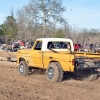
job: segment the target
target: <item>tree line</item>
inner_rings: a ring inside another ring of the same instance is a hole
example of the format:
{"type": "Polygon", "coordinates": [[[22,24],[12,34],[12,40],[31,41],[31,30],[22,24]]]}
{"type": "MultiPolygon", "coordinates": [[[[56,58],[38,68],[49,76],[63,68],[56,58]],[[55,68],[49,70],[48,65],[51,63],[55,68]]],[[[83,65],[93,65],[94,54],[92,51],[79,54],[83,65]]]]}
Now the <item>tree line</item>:
{"type": "Polygon", "coordinates": [[[28,4],[23,6],[22,8],[18,9],[16,15],[17,16],[15,19],[14,14],[12,9],[11,11],[11,15],[7,16],[6,19],[2,25],[0,25],[0,34],[1,40],[5,43],[10,43],[15,41],[19,39],[25,41],[33,41],[37,38],[46,37],[50,37],[65,38],[69,38],[73,40],[75,44],[76,43],[95,43],[100,41],[100,30],[98,29],[90,29],[82,28],[84,29],[79,29],[75,27],[70,26],[67,21],[68,20],[63,17],[63,12],[65,12],[65,7],[63,7],[62,2],[62,0],[30,0],[28,4]]]}

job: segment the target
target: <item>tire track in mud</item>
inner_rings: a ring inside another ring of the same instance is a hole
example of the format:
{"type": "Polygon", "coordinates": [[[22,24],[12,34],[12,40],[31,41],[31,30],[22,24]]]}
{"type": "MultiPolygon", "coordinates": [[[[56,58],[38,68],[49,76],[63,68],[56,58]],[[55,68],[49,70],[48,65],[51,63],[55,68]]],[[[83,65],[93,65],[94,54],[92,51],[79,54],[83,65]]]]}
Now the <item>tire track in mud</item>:
{"type": "Polygon", "coordinates": [[[0,100],[2,100],[1,97],[4,98],[3,100],[37,100],[66,100],[64,99],[73,100],[99,100],[100,96],[99,97],[100,89],[100,79],[97,80],[93,82],[80,81],[74,80],[66,80],[60,83],[53,83],[49,82],[46,78],[46,75],[36,74],[30,75],[26,77],[22,76],[18,73],[17,66],[16,67],[12,64],[6,63],[7,64],[0,63],[0,96],[0,100]],[[7,71],[6,69],[7,67],[7,71]]]}

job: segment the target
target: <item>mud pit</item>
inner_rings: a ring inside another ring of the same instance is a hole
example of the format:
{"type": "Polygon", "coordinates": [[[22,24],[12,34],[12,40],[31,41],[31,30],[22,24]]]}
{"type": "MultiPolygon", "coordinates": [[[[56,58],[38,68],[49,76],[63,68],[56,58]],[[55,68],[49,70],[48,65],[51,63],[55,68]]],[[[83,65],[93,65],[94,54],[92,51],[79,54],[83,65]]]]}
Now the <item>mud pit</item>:
{"type": "MultiPolygon", "coordinates": [[[[14,62],[0,61],[0,100],[100,100],[100,78],[95,81],[90,82],[86,81],[81,81],[70,79],[71,80],[66,80],[60,83],[52,83],[48,81],[45,74],[37,73],[30,75],[26,77],[20,75],[18,71],[18,65],[14,62]]],[[[2,54],[4,55],[3,52],[2,54]]]]}

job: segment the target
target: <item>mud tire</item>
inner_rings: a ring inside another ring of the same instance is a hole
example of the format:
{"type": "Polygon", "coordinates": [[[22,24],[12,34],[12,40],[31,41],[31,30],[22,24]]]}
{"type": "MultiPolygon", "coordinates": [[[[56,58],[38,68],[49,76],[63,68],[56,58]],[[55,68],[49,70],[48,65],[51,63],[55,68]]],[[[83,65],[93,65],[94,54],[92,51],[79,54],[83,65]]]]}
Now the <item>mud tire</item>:
{"type": "Polygon", "coordinates": [[[59,63],[55,62],[51,62],[48,67],[46,71],[47,79],[52,82],[61,82],[63,79],[63,71],[59,63]]]}
{"type": "MultiPolygon", "coordinates": [[[[88,76],[84,78],[84,80],[93,81],[97,79],[98,78],[98,74],[93,72],[90,70],[91,71],[89,76],[88,74],[88,76]]],[[[94,66],[94,63],[92,62],[86,62],[84,63],[88,66],[86,67],[94,66]]]]}
{"type": "Polygon", "coordinates": [[[28,67],[26,62],[25,61],[21,61],[19,65],[19,68],[18,69],[20,74],[24,76],[30,75],[29,74],[29,67],[28,67]]]}
{"type": "Polygon", "coordinates": [[[92,74],[90,75],[83,80],[89,81],[93,81],[97,79],[98,78],[98,74],[92,74]]]}

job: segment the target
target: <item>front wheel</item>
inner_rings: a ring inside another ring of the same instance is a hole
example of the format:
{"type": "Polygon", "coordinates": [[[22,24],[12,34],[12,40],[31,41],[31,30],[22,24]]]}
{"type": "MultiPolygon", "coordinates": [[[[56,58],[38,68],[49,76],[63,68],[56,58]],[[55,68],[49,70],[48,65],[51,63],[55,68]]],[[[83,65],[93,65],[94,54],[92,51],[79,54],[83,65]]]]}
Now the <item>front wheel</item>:
{"type": "Polygon", "coordinates": [[[22,76],[27,76],[29,73],[29,67],[28,67],[26,62],[25,61],[21,61],[19,65],[19,68],[18,69],[20,74],[24,75],[22,76]]]}
{"type": "Polygon", "coordinates": [[[52,81],[53,82],[61,82],[63,78],[63,71],[59,63],[55,62],[51,62],[53,63],[50,63],[46,72],[46,73],[48,80],[52,81]]]}

